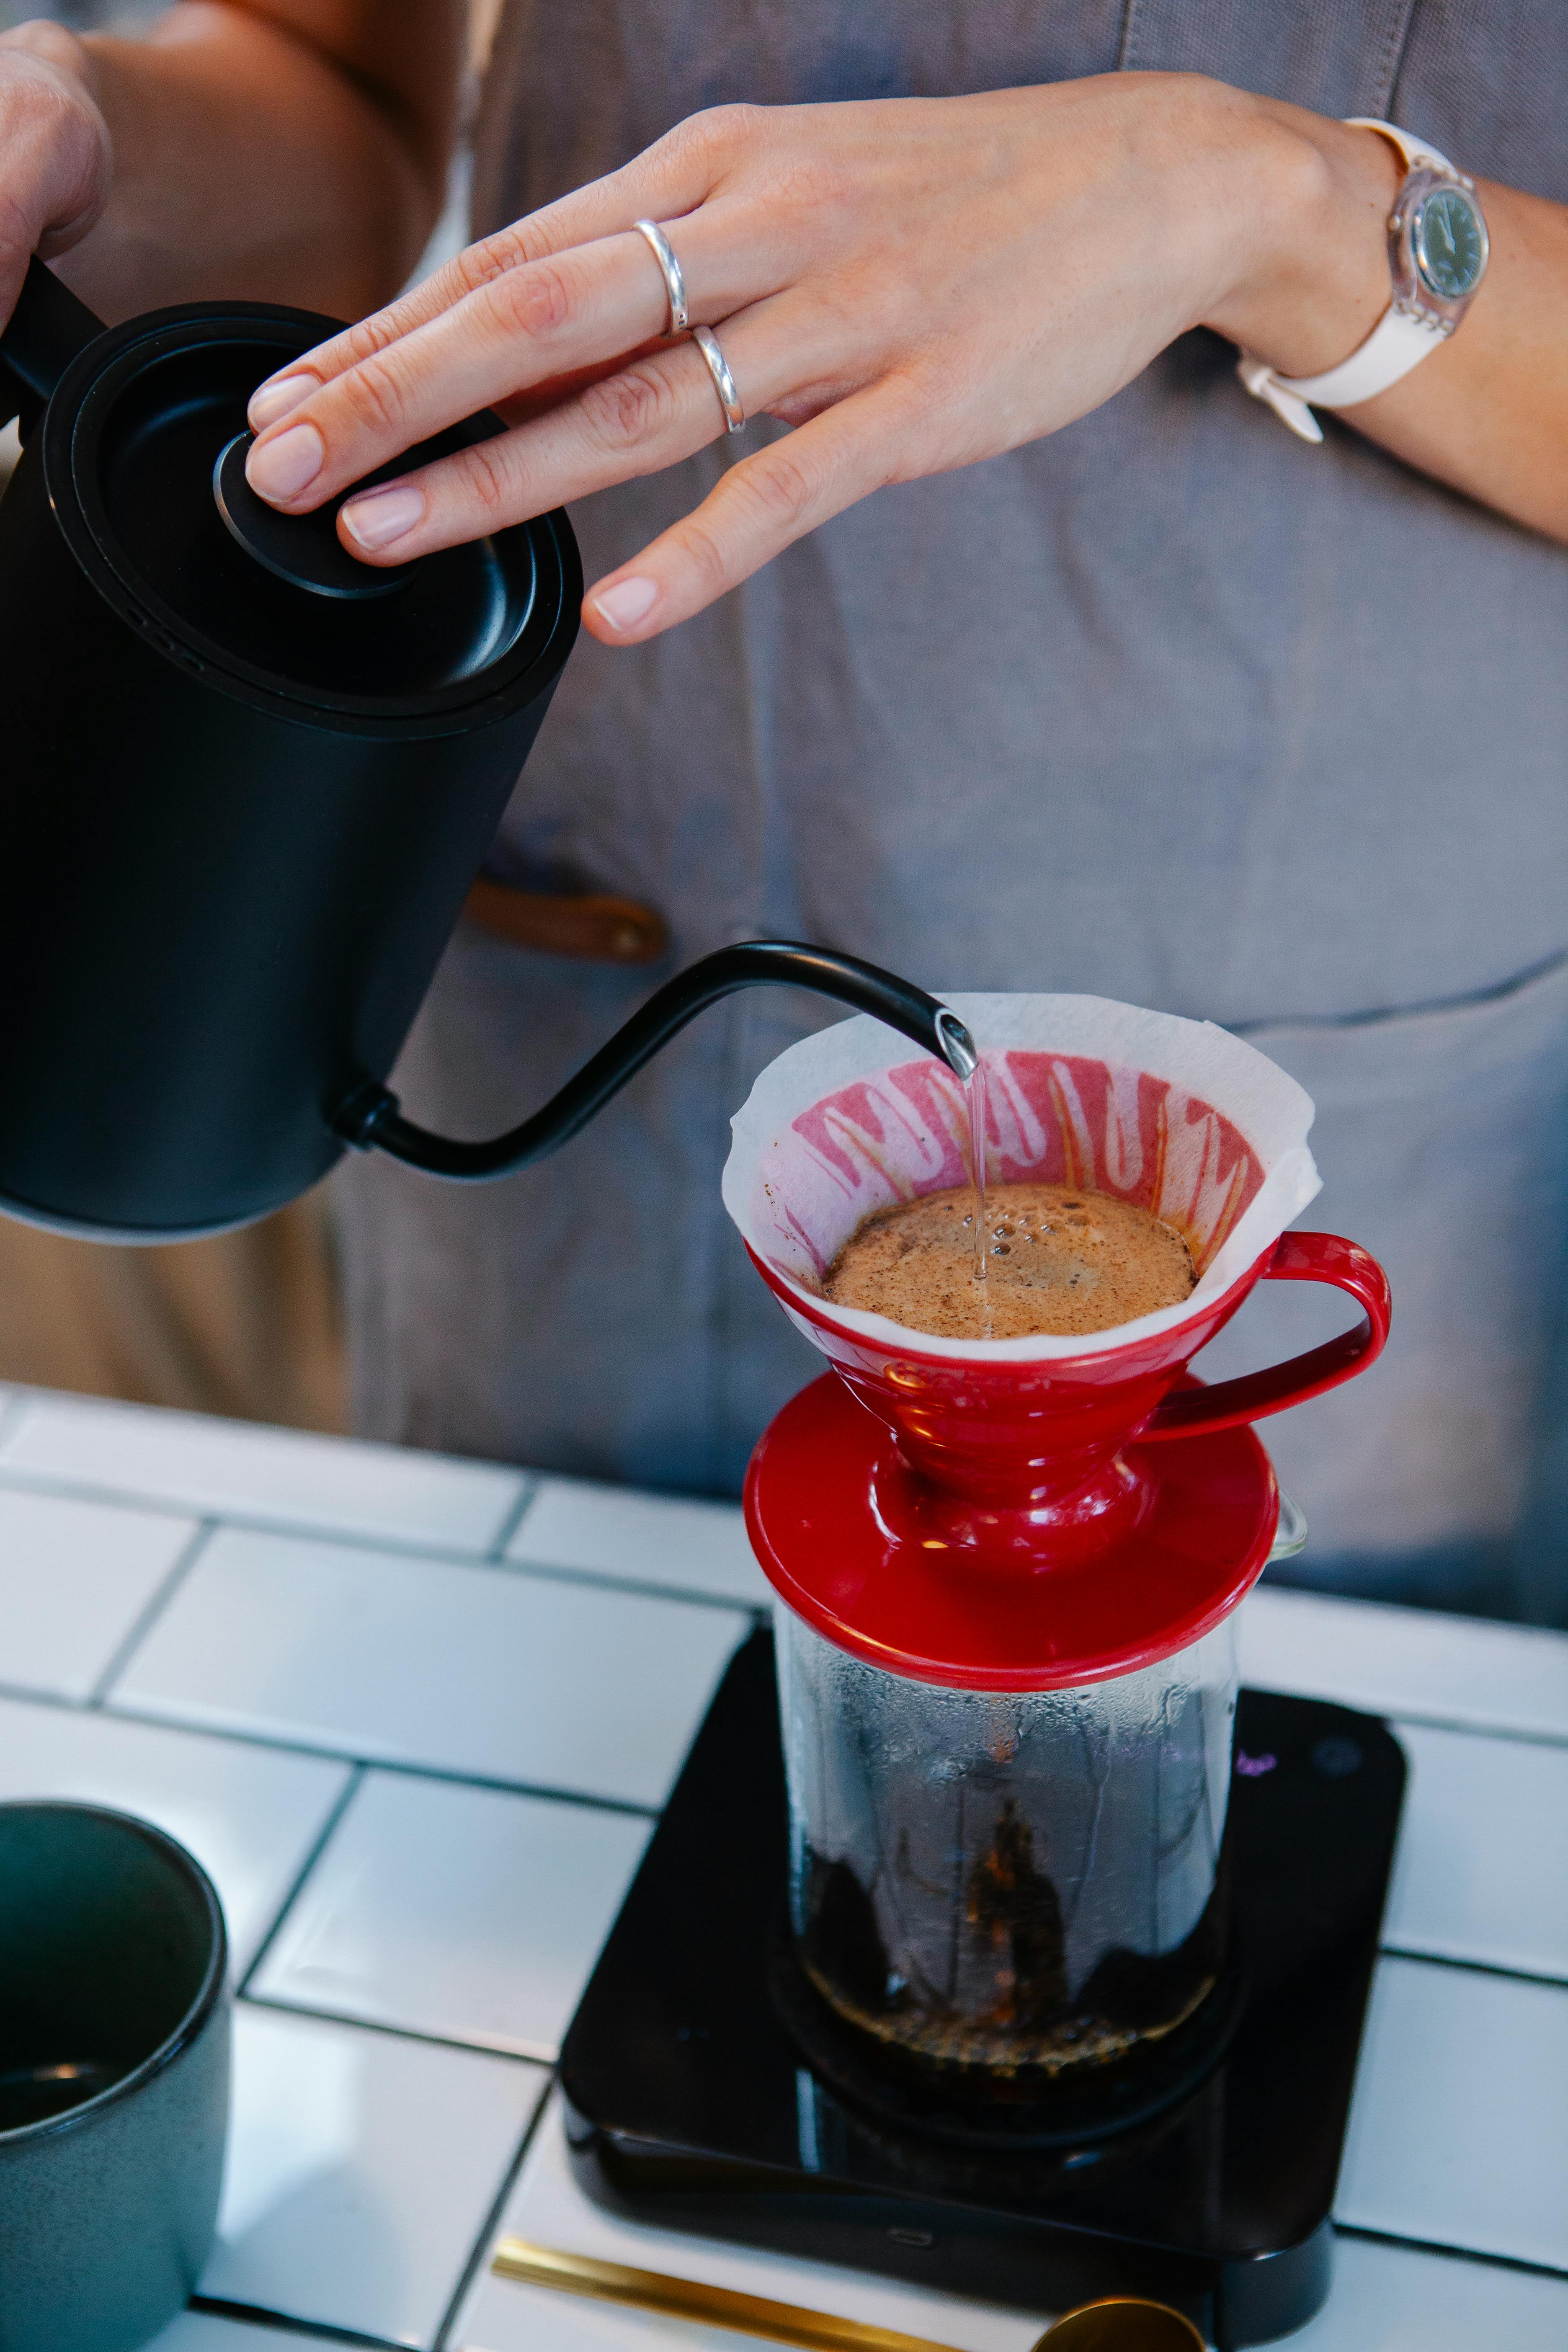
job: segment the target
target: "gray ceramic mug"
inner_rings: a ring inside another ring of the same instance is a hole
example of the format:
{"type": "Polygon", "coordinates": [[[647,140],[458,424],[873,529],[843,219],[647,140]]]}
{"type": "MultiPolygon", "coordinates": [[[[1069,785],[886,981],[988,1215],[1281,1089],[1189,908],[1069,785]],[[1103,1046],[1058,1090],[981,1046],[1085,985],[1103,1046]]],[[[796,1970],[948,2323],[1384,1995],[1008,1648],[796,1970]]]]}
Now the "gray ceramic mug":
{"type": "Polygon", "coordinates": [[[204,1871],[178,1844],[150,1824],[101,1808],[68,1803],[0,1803],[0,2352],[135,2352],[184,2306],[214,2240],[228,2105],[229,2024],[225,1927],[218,1899],[204,1871]]]}

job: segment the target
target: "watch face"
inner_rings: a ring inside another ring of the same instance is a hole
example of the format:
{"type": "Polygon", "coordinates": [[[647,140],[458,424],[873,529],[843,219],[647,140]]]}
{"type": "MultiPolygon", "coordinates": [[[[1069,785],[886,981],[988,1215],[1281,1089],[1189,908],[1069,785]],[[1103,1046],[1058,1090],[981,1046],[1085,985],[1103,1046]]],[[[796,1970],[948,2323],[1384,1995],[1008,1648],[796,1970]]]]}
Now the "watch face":
{"type": "Polygon", "coordinates": [[[1488,255],[1485,230],[1477,206],[1461,189],[1444,186],[1433,192],[1421,205],[1414,228],[1414,253],[1419,276],[1432,292],[1449,300],[1462,299],[1473,293],[1479,282],[1488,255]]]}

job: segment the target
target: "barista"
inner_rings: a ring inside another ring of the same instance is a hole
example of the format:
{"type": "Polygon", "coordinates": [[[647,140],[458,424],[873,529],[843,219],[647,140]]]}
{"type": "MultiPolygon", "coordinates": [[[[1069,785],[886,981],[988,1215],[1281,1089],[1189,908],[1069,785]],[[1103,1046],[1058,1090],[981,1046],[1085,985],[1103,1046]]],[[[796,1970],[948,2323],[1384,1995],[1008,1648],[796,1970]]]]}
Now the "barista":
{"type": "MultiPolygon", "coordinates": [[[[1399,1309],[1394,1345],[1368,1381],[1272,1425],[1269,1444],[1314,1526],[1313,1573],[1352,1589],[1509,1613],[1555,1614],[1568,1582],[1533,1531],[1563,1523],[1548,1432],[1568,1208],[1561,1140],[1568,1073],[1568,52],[1552,0],[1496,13],[1344,0],[1002,10],[964,0],[908,9],[510,0],[485,82],[474,196],[479,247],[260,398],[251,479],[279,506],[303,511],[475,406],[501,405],[510,436],[350,505],[359,553],[390,562],[570,499],[588,569],[587,630],[497,842],[496,872],[531,888],[613,891],[652,902],[669,924],[672,963],[758,933],[819,939],[940,988],[1091,990],[1236,1025],[1298,1075],[1318,1101],[1319,1223],[1354,1234],[1389,1265],[1399,1309]],[[1423,299],[1451,333],[1392,321],[1388,233],[1409,158],[1352,114],[1396,123],[1479,184],[1446,183],[1423,299]],[[660,341],[680,297],[718,345],[660,341]]],[[[815,1366],[748,1271],[717,1202],[726,1119],[760,1065],[824,1013],[749,995],[706,1017],[561,1158],[491,1191],[447,1190],[372,1158],[341,1186],[362,1424],[371,1433],[674,1486],[732,1490],[761,1423],[815,1366]]],[[[277,0],[267,7],[186,2],[139,43],[28,27],[0,44],[5,303],[34,244],[105,314],[221,292],[362,314],[409,268],[437,203],[454,114],[460,30],[451,0],[277,0]]],[[[542,1099],[636,1006],[653,975],[532,955],[461,935],[398,1075],[414,1116],[487,1133],[542,1099]]],[[[1279,1285],[1247,1307],[1226,1368],[1301,1345],[1311,1306],[1279,1285]]]]}

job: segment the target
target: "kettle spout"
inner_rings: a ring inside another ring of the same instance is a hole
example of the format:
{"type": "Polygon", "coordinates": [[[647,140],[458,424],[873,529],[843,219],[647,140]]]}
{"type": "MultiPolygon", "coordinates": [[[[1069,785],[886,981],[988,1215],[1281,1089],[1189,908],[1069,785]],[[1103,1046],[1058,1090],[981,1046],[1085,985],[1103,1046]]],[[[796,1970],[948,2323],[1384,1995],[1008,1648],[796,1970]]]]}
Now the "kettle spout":
{"type": "Polygon", "coordinates": [[[20,415],[25,437],[73,359],[104,331],[103,322],[35,255],[29,261],[23,287],[0,341],[0,425],[20,415]]]}
{"type": "Polygon", "coordinates": [[[353,1150],[376,1149],[435,1175],[459,1181],[486,1181],[517,1172],[566,1143],[676,1034],[708,1006],[737,990],[758,984],[781,984],[812,991],[879,1019],[949,1066],[963,1083],[971,1076],[979,1057],[969,1031],[952,1010],[902,979],[861,960],[795,942],[752,940],[715,951],[668,982],[543,1108],[520,1126],[483,1143],[461,1141],[432,1133],[403,1117],[396,1095],[374,1080],[360,1080],[338,1105],[330,1120],[337,1135],[353,1150]]]}

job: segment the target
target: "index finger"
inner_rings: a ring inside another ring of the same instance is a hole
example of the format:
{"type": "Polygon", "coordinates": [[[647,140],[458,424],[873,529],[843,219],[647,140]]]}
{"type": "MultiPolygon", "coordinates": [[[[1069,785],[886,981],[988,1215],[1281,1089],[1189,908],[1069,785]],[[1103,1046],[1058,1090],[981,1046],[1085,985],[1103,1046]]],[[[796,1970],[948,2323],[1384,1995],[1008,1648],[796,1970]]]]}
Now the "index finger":
{"type": "Polygon", "coordinates": [[[656,345],[668,311],[665,288],[640,236],[618,236],[572,248],[563,256],[508,273],[321,385],[311,373],[286,379],[296,394],[258,436],[246,458],[247,478],[259,496],[289,511],[308,511],[436,432],[534,386],[614,363],[617,356],[656,345]]]}
{"type": "Polygon", "coordinates": [[[258,433],[316,389],[378,354],[407,334],[429,323],[510,270],[631,229],[638,216],[672,220],[700,205],[713,184],[711,165],[702,162],[698,142],[671,135],[628,164],[473,244],[396,300],[309,352],[262,383],[251,398],[247,422],[258,433]]]}

